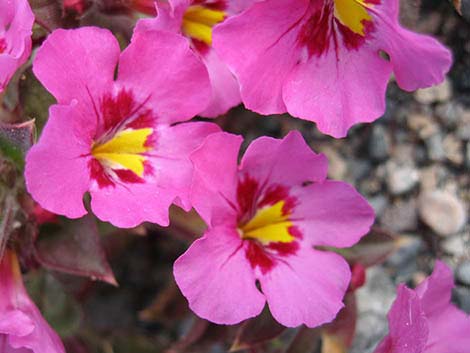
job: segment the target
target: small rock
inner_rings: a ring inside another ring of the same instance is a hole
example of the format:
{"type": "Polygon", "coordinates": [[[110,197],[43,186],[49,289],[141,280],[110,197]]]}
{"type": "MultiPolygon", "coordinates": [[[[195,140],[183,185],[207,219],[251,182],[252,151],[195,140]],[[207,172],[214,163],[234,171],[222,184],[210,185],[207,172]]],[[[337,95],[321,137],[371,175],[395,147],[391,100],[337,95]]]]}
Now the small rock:
{"type": "Polygon", "coordinates": [[[426,167],[419,170],[419,174],[421,190],[432,190],[436,189],[439,181],[439,174],[440,168],[435,165],[431,165],[433,166],[426,167]]]}
{"type": "Polygon", "coordinates": [[[463,147],[463,143],[455,136],[449,133],[444,139],[443,143],[443,147],[446,158],[451,162],[456,165],[462,165],[464,161],[463,147]]]}
{"type": "Polygon", "coordinates": [[[456,277],[459,282],[465,285],[470,286],[470,261],[465,261],[458,266],[456,270],[456,277]]]}
{"type": "Polygon", "coordinates": [[[389,162],[386,167],[387,171],[386,182],[389,190],[392,194],[397,195],[403,194],[409,192],[417,183],[419,179],[419,173],[414,167],[406,165],[400,166],[393,162],[389,162]]]}
{"type": "Polygon", "coordinates": [[[464,109],[461,105],[454,102],[446,102],[437,106],[435,110],[436,114],[440,119],[440,120],[447,128],[451,129],[455,129],[464,111],[464,109]]]}
{"type": "Polygon", "coordinates": [[[451,235],[456,233],[466,224],[467,215],[463,203],[454,195],[445,191],[435,190],[437,191],[426,191],[420,195],[418,208],[421,219],[438,235],[445,236],[451,235]]]}
{"type": "Polygon", "coordinates": [[[386,263],[391,266],[395,267],[399,273],[401,268],[406,264],[411,261],[416,265],[416,257],[420,251],[424,248],[424,243],[422,239],[416,236],[400,236],[399,246],[398,250],[388,257],[386,263]]]}
{"type": "Polygon", "coordinates": [[[417,113],[419,114],[413,113],[407,116],[407,124],[409,128],[413,131],[418,134],[421,139],[425,139],[435,134],[439,131],[439,125],[435,122],[433,117],[423,114],[417,113]]]}
{"type": "Polygon", "coordinates": [[[425,144],[427,148],[427,151],[429,159],[433,161],[441,161],[445,159],[446,155],[444,150],[442,137],[440,133],[436,133],[425,140],[425,144]]]}
{"type": "Polygon", "coordinates": [[[372,133],[370,137],[368,146],[369,154],[372,159],[379,162],[385,160],[389,156],[390,146],[390,139],[384,127],[381,125],[376,124],[373,128],[372,133]]]}
{"type": "Polygon", "coordinates": [[[387,207],[380,218],[380,222],[383,227],[392,231],[399,233],[405,231],[411,231],[417,229],[418,223],[417,202],[413,199],[406,201],[399,201],[394,204],[387,207]]]}
{"type": "Polygon", "coordinates": [[[380,217],[383,213],[387,206],[388,202],[387,198],[380,194],[379,195],[372,197],[368,198],[369,203],[375,211],[376,217],[380,217]]]}
{"type": "Polygon", "coordinates": [[[328,175],[330,178],[338,180],[344,180],[347,172],[347,165],[343,157],[334,149],[330,147],[326,147],[321,150],[327,157],[329,162],[328,175]]]}
{"type": "Polygon", "coordinates": [[[456,130],[457,136],[462,140],[470,140],[470,110],[465,110],[462,114],[458,126],[456,130]]]}
{"type": "Polygon", "coordinates": [[[458,307],[468,314],[470,314],[470,289],[462,286],[456,286],[453,290],[453,301],[455,301],[458,307]]]}
{"type": "Polygon", "coordinates": [[[430,87],[429,88],[419,89],[415,92],[414,96],[417,101],[423,104],[430,104],[436,102],[445,102],[450,99],[452,94],[452,90],[450,81],[446,78],[441,84],[430,87]]]}
{"type": "Polygon", "coordinates": [[[465,159],[465,165],[466,169],[470,169],[470,141],[466,143],[465,154],[466,158],[465,159]]]}
{"type": "Polygon", "coordinates": [[[470,247],[466,243],[464,239],[460,233],[456,235],[450,236],[444,240],[441,244],[442,247],[445,252],[457,258],[466,256],[470,258],[470,247]]]}

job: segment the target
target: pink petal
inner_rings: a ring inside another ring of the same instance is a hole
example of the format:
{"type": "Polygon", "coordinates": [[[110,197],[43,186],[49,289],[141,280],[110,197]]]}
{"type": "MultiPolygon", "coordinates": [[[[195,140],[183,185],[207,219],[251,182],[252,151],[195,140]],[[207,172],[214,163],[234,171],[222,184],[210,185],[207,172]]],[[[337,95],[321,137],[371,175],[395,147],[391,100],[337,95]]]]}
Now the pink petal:
{"type": "Polygon", "coordinates": [[[213,322],[220,324],[235,324],[259,314],[263,308],[265,303],[264,297],[256,288],[254,275],[242,248],[242,240],[234,229],[220,227],[212,229],[205,234],[203,238],[196,240],[191,246],[174,264],[174,273],[175,279],[184,296],[188,299],[190,308],[199,316],[213,322]]]}
{"type": "Polygon", "coordinates": [[[437,260],[432,274],[427,278],[416,288],[416,292],[421,299],[422,306],[427,316],[437,314],[449,306],[451,299],[452,288],[454,287],[452,270],[444,262],[437,260]]]}
{"type": "Polygon", "coordinates": [[[131,43],[122,53],[119,67],[118,82],[127,87],[133,87],[136,94],[140,93],[139,102],[148,99],[148,104],[153,106],[160,123],[173,123],[188,120],[203,110],[208,104],[210,97],[210,83],[206,68],[191,50],[188,41],[180,35],[161,31],[147,31],[145,32],[135,32],[131,43]]]}
{"type": "Polygon", "coordinates": [[[237,77],[240,85],[242,100],[247,108],[262,114],[270,114],[287,112],[282,97],[282,87],[286,78],[300,58],[300,49],[297,45],[298,33],[300,29],[298,23],[305,13],[310,0],[271,0],[258,2],[239,15],[231,17],[214,28],[213,35],[213,46],[219,55],[237,77]]]}
{"type": "Polygon", "coordinates": [[[331,50],[319,57],[314,56],[304,63],[298,64],[286,81],[283,92],[283,97],[289,113],[296,117],[316,122],[318,129],[322,132],[337,138],[345,137],[349,128],[353,125],[360,122],[370,122],[381,116],[385,110],[385,93],[392,66],[379,56],[378,52],[366,47],[362,47],[357,50],[349,50],[339,44],[336,50],[331,50]]]}
{"type": "Polygon", "coordinates": [[[227,112],[231,108],[241,103],[240,90],[238,82],[235,77],[228,68],[222,61],[214,50],[210,49],[206,54],[201,57],[208,71],[211,83],[212,91],[212,96],[208,106],[200,115],[208,118],[216,117],[227,112]]]}
{"type": "Polygon", "coordinates": [[[34,199],[44,208],[54,213],[64,215],[70,218],[78,218],[87,213],[82,201],[83,195],[88,189],[90,181],[88,163],[89,157],[84,156],[90,153],[92,138],[91,132],[94,128],[93,121],[87,116],[82,116],[75,103],[70,106],[54,105],[50,108],[48,122],[44,128],[42,135],[38,143],[32,146],[26,157],[25,178],[27,189],[34,199]]]}
{"type": "Polygon", "coordinates": [[[253,141],[247,149],[241,163],[241,171],[253,177],[262,184],[266,182],[270,184],[281,184],[287,186],[301,185],[305,182],[322,181],[326,178],[328,163],[326,157],[321,154],[317,154],[308,146],[299,132],[294,130],[289,133],[281,140],[263,136],[253,141]]]}
{"type": "Polygon", "coordinates": [[[100,219],[111,223],[115,226],[122,228],[129,228],[134,227],[145,221],[156,223],[162,226],[168,226],[169,222],[168,209],[176,197],[176,190],[170,189],[165,189],[153,183],[146,182],[144,183],[136,183],[131,185],[117,184],[113,187],[100,188],[94,187],[90,192],[92,198],[91,205],[94,214],[100,219]]]}
{"type": "Polygon", "coordinates": [[[94,27],[82,27],[78,29],[68,30],[59,29],[50,34],[39,50],[33,63],[33,71],[41,83],[52,93],[60,104],[69,104],[73,99],[77,99],[80,107],[90,115],[94,114],[92,97],[101,98],[104,93],[110,92],[113,82],[115,68],[118,61],[120,50],[118,42],[110,31],[94,27]]]}
{"type": "Polygon", "coordinates": [[[189,158],[190,154],[203,143],[204,139],[209,135],[220,131],[220,129],[216,124],[201,122],[191,122],[170,126],[164,126],[159,130],[156,151],[159,157],[155,158],[154,163],[156,171],[158,175],[158,185],[163,188],[175,189],[179,199],[180,204],[185,210],[189,211],[192,205],[189,199],[190,187],[193,174],[193,165],[189,158]]]}
{"type": "MultiPolygon", "coordinates": [[[[2,310],[0,318],[0,335],[2,334],[18,336],[25,336],[30,334],[35,328],[34,323],[30,317],[23,312],[19,310],[2,310]]],[[[12,304],[3,302],[0,304],[2,307],[6,305],[10,305],[12,304]]],[[[6,300],[2,297],[2,301],[6,300]]],[[[14,288],[9,290],[15,290],[14,288]]]]}
{"type": "Polygon", "coordinates": [[[343,306],[342,299],[348,286],[350,278],[349,266],[343,258],[336,254],[309,249],[301,249],[297,254],[277,263],[269,272],[259,278],[262,290],[266,297],[272,315],[278,322],[287,327],[294,327],[304,324],[309,327],[315,327],[333,320],[343,306]]]}
{"type": "Polygon", "coordinates": [[[374,353],[423,353],[428,351],[425,348],[428,337],[428,325],[427,320],[421,308],[419,297],[414,292],[403,285],[399,285],[397,296],[388,315],[389,327],[389,334],[379,346],[374,353]]]}
{"type": "Polygon", "coordinates": [[[238,167],[237,163],[239,150],[243,137],[223,132],[207,136],[203,144],[196,151],[192,153],[190,158],[194,165],[194,173],[191,199],[195,209],[207,223],[214,225],[213,221],[223,223],[236,221],[236,210],[237,204],[236,191],[238,179],[237,176],[238,167]]]}
{"type": "Polygon", "coordinates": [[[299,187],[293,190],[293,194],[298,200],[292,216],[295,220],[295,224],[310,244],[338,247],[348,247],[353,245],[364,235],[368,232],[374,221],[374,211],[364,198],[351,186],[345,182],[327,180],[321,183],[315,183],[305,187],[299,187]]]}
{"type": "Polygon", "coordinates": [[[376,37],[376,45],[390,56],[390,61],[398,84],[403,90],[411,91],[421,88],[430,86],[442,82],[452,63],[452,56],[449,50],[432,37],[412,32],[401,27],[398,21],[398,0],[392,1],[384,1],[384,5],[378,6],[376,10],[379,15],[374,19],[378,22],[376,37]]]}

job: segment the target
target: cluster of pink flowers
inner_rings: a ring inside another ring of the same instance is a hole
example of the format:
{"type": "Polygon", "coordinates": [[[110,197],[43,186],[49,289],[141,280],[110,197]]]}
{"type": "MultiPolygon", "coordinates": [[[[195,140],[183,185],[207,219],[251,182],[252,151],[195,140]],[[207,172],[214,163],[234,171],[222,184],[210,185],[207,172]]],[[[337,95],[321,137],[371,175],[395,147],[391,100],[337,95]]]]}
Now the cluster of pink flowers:
{"type": "MultiPolygon", "coordinates": [[[[85,215],[84,195],[89,192],[91,210],[99,219],[127,229],[146,221],[165,226],[169,224],[168,208],[174,203],[187,211],[194,207],[209,227],[176,262],[173,270],[178,285],[195,314],[218,324],[234,324],[259,314],[267,302],[274,318],[281,324],[292,327],[304,324],[312,328],[335,319],[352,276],[348,263],[338,254],[313,248],[317,246],[350,247],[367,233],[374,220],[373,210],[354,188],[343,182],[326,180],[327,164],[325,156],[313,152],[297,131],[281,139],[262,137],[251,143],[238,165],[241,137],[220,131],[216,123],[188,121],[197,115],[214,118],[242,102],[248,108],[263,114],[286,113],[315,122],[320,130],[335,137],[345,137],[349,128],[359,122],[371,122],[384,113],[386,87],[392,71],[400,87],[409,91],[441,82],[451,63],[451,53],[433,38],[408,31],[398,24],[398,0],[168,0],[155,1],[156,17],[138,20],[130,44],[121,52],[118,42],[110,31],[94,27],[54,30],[43,43],[33,61],[33,73],[58,102],[50,107],[48,120],[39,140],[26,156],[25,178],[28,191],[45,210],[74,219],[85,215]]],[[[403,349],[406,340],[419,336],[420,352],[438,352],[436,337],[448,340],[460,335],[459,327],[468,327],[470,319],[449,305],[450,271],[439,262],[434,275],[414,291],[402,286],[390,315],[390,334],[376,352],[411,352],[403,349]],[[445,323],[440,323],[440,314],[450,311],[445,323]]],[[[22,286],[15,256],[7,252],[0,264],[0,352],[64,352],[59,341],[34,306],[22,286]]],[[[0,1],[0,91],[30,53],[33,16],[26,0],[0,1]]]]}

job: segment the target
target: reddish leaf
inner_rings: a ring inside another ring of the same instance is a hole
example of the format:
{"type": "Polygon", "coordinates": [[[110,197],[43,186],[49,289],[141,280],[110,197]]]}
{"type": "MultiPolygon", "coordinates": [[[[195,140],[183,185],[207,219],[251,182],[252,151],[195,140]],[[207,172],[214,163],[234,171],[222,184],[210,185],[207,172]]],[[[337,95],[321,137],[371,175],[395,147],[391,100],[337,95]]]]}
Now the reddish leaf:
{"type": "Polygon", "coordinates": [[[392,254],[399,246],[398,237],[381,229],[374,227],[369,233],[360,240],[361,241],[352,247],[343,249],[339,249],[327,247],[321,247],[324,249],[336,252],[340,254],[352,265],[359,263],[366,267],[368,267],[379,264],[386,260],[388,256],[392,254]]]}
{"type": "Polygon", "coordinates": [[[344,300],[345,306],[338,314],[333,322],[324,326],[322,336],[322,353],[346,353],[351,345],[354,337],[356,327],[357,315],[356,298],[354,292],[348,292],[345,296],[344,300]]]}
{"type": "Polygon", "coordinates": [[[257,317],[246,321],[240,326],[233,344],[230,349],[230,352],[233,352],[249,348],[257,344],[259,344],[272,339],[280,335],[286,328],[274,320],[274,319],[266,306],[262,313],[257,317]]]}
{"type": "Polygon", "coordinates": [[[316,352],[320,342],[321,331],[318,327],[313,329],[302,326],[298,331],[296,335],[293,340],[287,348],[285,353],[295,353],[316,352]]]}
{"type": "Polygon", "coordinates": [[[0,210],[0,260],[2,257],[10,235],[13,229],[14,220],[17,204],[14,199],[14,198],[8,195],[0,204],[1,209],[0,210]]]}
{"type": "Polygon", "coordinates": [[[78,220],[63,220],[58,228],[54,231],[52,230],[46,234],[42,230],[36,242],[36,258],[45,267],[62,272],[88,277],[106,282],[113,285],[117,285],[116,281],[107,260],[100,242],[99,235],[96,224],[92,216],[88,215],[78,220]]]}

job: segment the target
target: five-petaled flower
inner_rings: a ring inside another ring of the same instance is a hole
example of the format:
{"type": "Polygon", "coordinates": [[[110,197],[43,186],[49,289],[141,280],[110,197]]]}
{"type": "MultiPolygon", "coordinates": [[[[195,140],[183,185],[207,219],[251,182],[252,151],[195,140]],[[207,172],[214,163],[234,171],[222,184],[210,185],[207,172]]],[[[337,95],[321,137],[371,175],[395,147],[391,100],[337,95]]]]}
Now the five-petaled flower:
{"type": "Polygon", "coordinates": [[[195,168],[192,191],[193,205],[209,226],[204,236],[194,242],[188,250],[175,262],[174,271],[176,282],[196,314],[215,323],[234,324],[259,314],[267,301],[274,318],[285,326],[296,326],[302,324],[313,327],[332,320],[343,305],[342,299],[348,286],[351,274],[347,262],[335,253],[314,249],[313,246],[348,247],[357,242],[368,230],[374,219],[373,211],[366,201],[347,183],[326,180],[327,162],[325,157],[314,153],[306,144],[298,132],[291,132],[282,140],[265,137],[259,138],[250,145],[238,168],[237,159],[241,138],[227,133],[211,134],[191,156],[195,168]]]}
{"type": "Polygon", "coordinates": [[[2,0],[0,3],[0,92],[3,90],[15,72],[27,59],[31,52],[31,40],[32,28],[34,21],[34,16],[27,0],[2,0]]]}
{"type": "Polygon", "coordinates": [[[228,19],[214,29],[214,48],[223,60],[233,71],[239,80],[242,99],[246,107],[262,114],[268,114],[288,112],[293,116],[316,122],[319,130],[335,137],[344,137],[351,126],[359,122],[371,122],[383,114],[385,109],[385,91],[391,72],[395,74],[398,85],[405,90],[413,90],[440,82],[451,65],[451,53],[431,37],[410,32],[398,24],[398,0],[264,0],[255,3],[246,11],[228,19]]]}
{"type": "Polygon", "coordinates": [[[223,22],[226,18],[239,12],[248,6],[253,1],[249,0],[239,0],[235,1],[221,0],[177,0],[163,1],[156,1],[158,8],[158,16],[153,19],[141,19],[136,26],[136,31],[152,29],[181,33],[188,38],[193,48],[207,68],[210,76],[212,92],[212,96],[208,106],[199,115],[207,117],[215,117],[224,113],[241,102],[239,87],[237,80],[222,61],[212,47],[212,31],[215,26],[223,22]]]}
{"type": "Polygon", "coordinates": [[[16,254],[9,250],[7,250],[0,262],[0,352],[5,353],[65,353],[61,340],[44,319],[38,309],[28,296],[23,284],[18,261],[16,254]]]}
{"type": "Polygon", "coordinates": [[[408,288],[403,284],[398,287],[397,297],[388,315],[389,327],[389,333],[382,341],[374,353],[468,353],[470,346],[470,317],[451,303],[452,288],[454,287],[452,270],[441,261],[437,261],[433,273],[414,290],[408,288]]]}
{"type": "Polygon", "coordinates": [[[38,143],[33,146],[27,155],[25,173],[27,188],[35,200],[47,210],[73,218],[81,217],[87,212],[82,201],[84,193],[89,191],[91,195],[91,208],[99,218],[121,227],[131,227],[148,220],[163,225],[168,225],[168,207],[174,201],[187,210],[191,207],[189,200],[189,187],[192,170],[189,154],[202,142],[205,136],[219,130],[215,124],[200,122],[175,124],[189,119],[203,109],[211,95],[207,71],[191,50],[186,40],[172,33],[152,31],[137,33],[121,55],[118,43],[109,31],[88,26],[74,30],[57,30],[50,35],[39,50],[32,68],[37,77],[55,97],[59,104],[51,106],[49,118],[38,143]],[[117,80],[113,77],[118,63],[117,80]]]}

